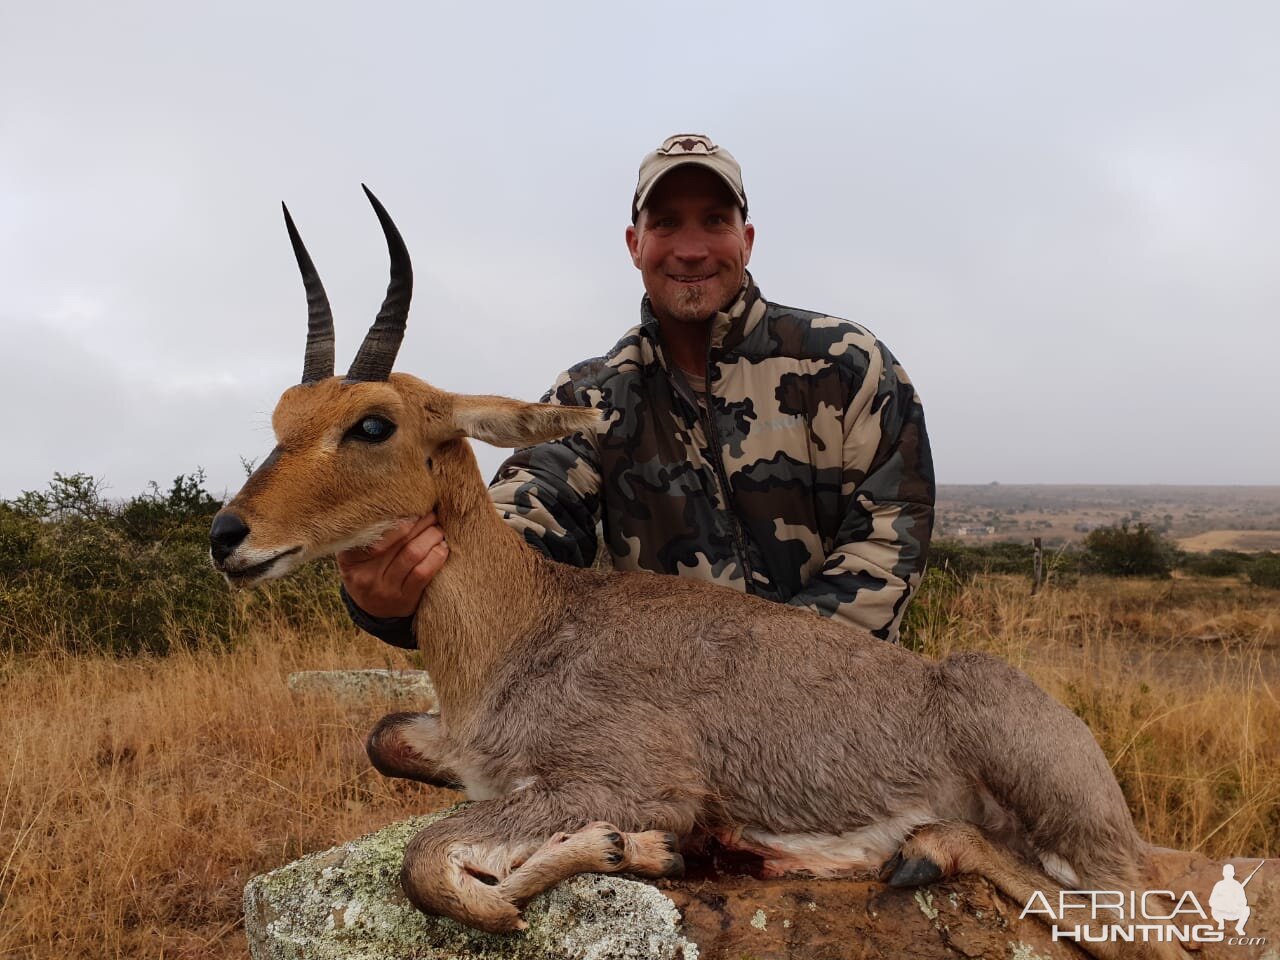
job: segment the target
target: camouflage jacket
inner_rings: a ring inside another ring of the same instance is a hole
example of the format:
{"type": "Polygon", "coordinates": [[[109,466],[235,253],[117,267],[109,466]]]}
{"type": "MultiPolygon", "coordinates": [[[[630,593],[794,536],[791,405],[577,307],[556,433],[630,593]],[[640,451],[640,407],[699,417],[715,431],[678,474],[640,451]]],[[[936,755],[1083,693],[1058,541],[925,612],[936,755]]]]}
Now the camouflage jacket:
{"type": "MultiPolygon", "coordinates": [[[[697,577],[859,625],[883,639],[896,641],[902,614],[924,568],[933,519],[934,476],[920,400],[905,373],[882,343],[856,323],[768,303],[749,277],[738,299],[712,322],[703,395],[698,396],[664,355],[657,321],[644,299],[641,324],[627,332],[607,356],[584,361],[561,375],[543,402],[596,407],[606,422],[593,436],[576,436],[519,450],[504,463],[489,490],[496,505],[533,546],[560,562],[586,567],[596,559],[598,519],[615,568],[697,577]]],[[[390,642],[399,642],[384,624],[356,621],[390,642]]]]}

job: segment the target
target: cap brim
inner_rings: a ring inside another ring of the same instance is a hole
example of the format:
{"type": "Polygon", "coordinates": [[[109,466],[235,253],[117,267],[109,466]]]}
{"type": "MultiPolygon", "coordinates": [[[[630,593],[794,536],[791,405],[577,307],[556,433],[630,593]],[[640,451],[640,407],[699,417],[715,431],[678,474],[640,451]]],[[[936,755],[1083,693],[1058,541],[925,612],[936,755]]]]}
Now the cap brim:
{"type": "Polygon", "coordinates": [[[739,207],[746,211],[746,198],[726,173],[710,157],[696,156],[686,156],[663,168],[648,182],[638,189],[633,201],[633,220],[638,218],[638,213],[645,205],[654,188],[670,173],[685,166],[699,166],[715,174],[727,188],[739,207]]]}

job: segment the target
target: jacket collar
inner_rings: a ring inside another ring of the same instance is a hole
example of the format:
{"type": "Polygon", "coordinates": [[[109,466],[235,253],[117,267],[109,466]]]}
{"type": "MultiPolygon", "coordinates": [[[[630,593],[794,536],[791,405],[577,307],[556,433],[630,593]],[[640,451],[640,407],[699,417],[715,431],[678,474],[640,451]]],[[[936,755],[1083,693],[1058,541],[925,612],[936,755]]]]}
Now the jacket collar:
{"type": "MultiPolygon", "coordinates": [[[[713,355],[731,351],[750,335],[762,320],[766,311],[767,304],[749,272],[744,272],[744,282],[735,300],[725,309],[717,312],[711,320],[709,352],[713,355]]],[[[641,300],[641,327],[655,344],[660,344],[659,323],[652,311],[650,299],[647,294],[641,300]]],[[[661,359],[665,367],[665,357],[661,359]]]]}

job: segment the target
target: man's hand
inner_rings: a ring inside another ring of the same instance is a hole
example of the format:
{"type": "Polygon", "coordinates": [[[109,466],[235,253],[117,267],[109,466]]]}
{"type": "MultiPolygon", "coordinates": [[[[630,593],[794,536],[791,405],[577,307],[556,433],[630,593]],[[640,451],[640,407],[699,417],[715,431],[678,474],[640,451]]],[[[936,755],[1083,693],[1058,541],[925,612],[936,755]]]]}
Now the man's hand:
{"type": "Polygon", "coordinates": [[[405,520],[392,527],[373,545],[341,552],[337,556],[340,576],[348,594],[359,608],[375,618],[409,617],[416,612],[425,588],[442,567],[448,556],[448,544],[433,512],[416,520],[405,520]]]}

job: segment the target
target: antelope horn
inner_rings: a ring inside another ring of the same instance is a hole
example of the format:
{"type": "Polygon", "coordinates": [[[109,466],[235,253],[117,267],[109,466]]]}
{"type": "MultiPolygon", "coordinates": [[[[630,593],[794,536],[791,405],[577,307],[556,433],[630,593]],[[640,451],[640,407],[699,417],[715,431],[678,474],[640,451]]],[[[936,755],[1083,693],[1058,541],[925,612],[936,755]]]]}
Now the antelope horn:
{"type": "Polygon", "coordinates": [[[308,311],[308,330],[301,383],[307,384],[334,376],[334,329],[332,313],[328,299],[312,260],[302,241],[286,205],[282,204],[285,220],[291,242],[302,276],[307,297],[308,311]]]}
{"type": "Polygon", "coordinates": [[[372,205],[384,231],[390,256],[390,279],[385,299],[348,372],[347,379],[354,381],[375,381],[388,379],[404,334],[412,291],[412,269],[409,256],[401,235],[382,205],[363,183],[363,189],[372,205]]]}

